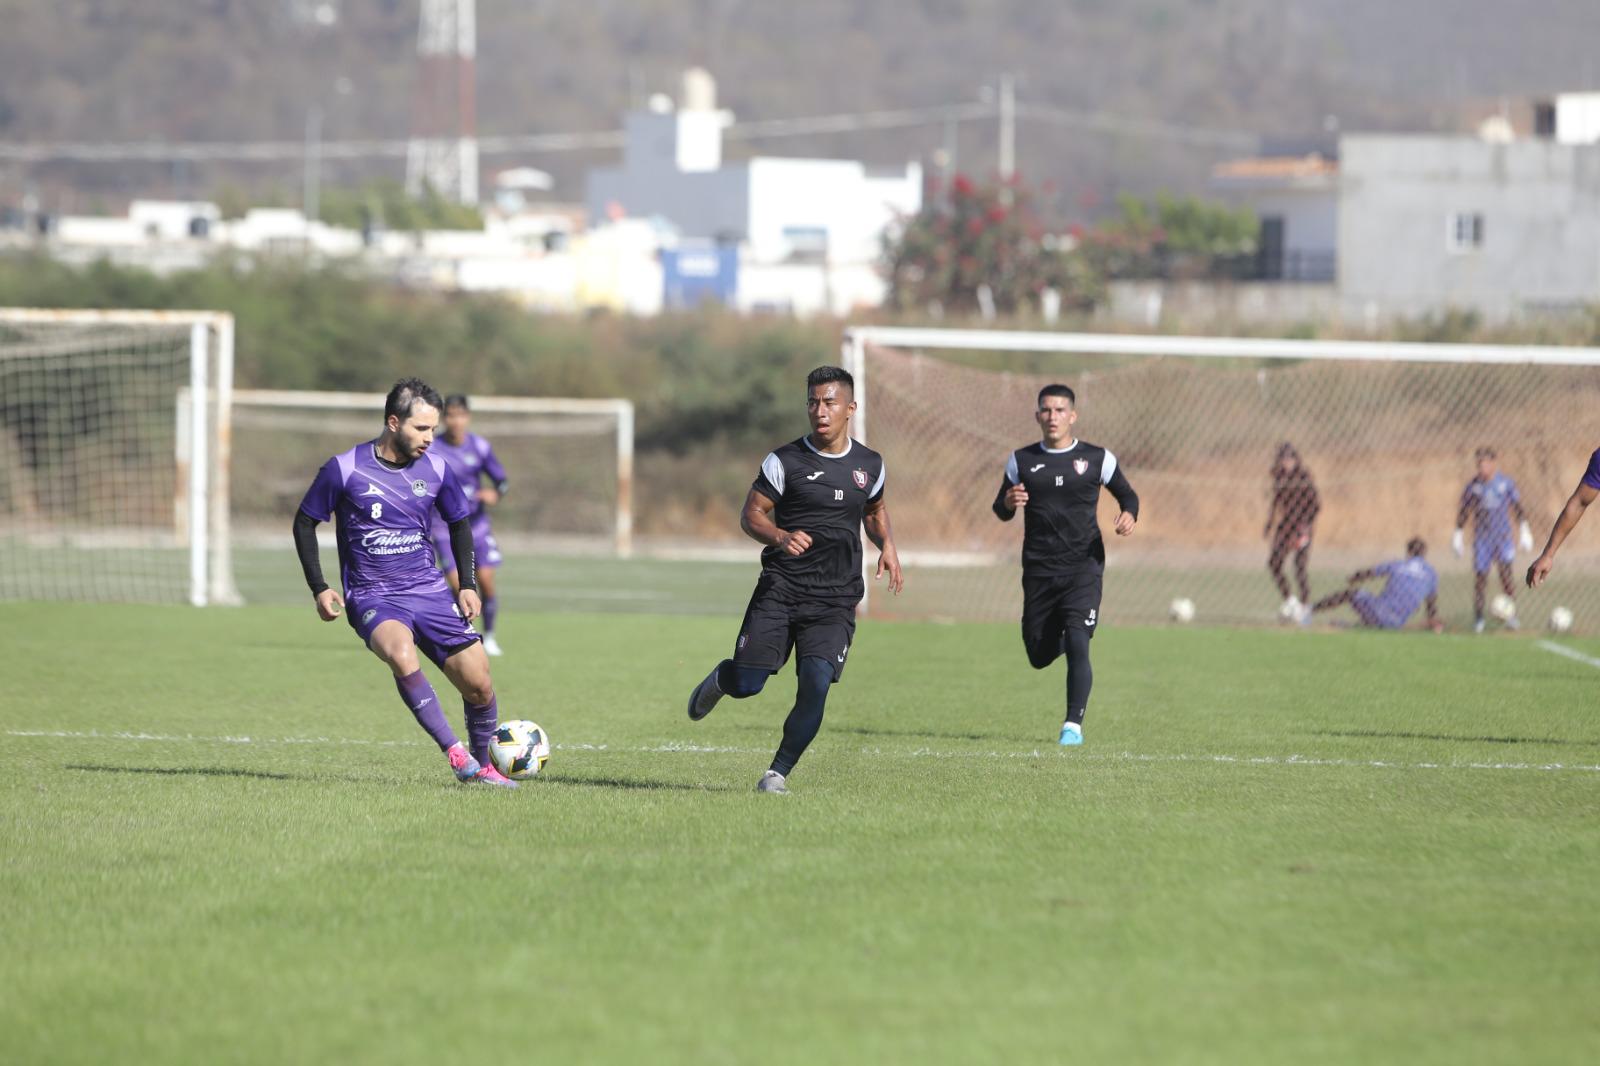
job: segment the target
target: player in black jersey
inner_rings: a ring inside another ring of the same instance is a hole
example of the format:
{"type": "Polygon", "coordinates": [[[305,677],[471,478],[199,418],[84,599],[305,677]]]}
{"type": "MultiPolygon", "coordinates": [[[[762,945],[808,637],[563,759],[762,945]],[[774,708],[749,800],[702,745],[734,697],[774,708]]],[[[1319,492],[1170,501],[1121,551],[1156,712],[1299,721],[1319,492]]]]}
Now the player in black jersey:
{"type": "Polygon", "coordinates": [[[1035,417],[1042,431],[1042,441],[1016,450],[1010,456],[992,510],[1003,521],[1011,521],[1019,507],[1024,510],[1022,636],[1031,666],[1042,670],[1064,653],[1067,659],[1067,712],[1058,741],[1063,745],[1082,744],[1082,724],[1092,682],[1088,645],[1098,626],[1105,555],[1096,513],[1101,487],[1107,487],[1122,509],[1113,526],[1118,536],[1132,533],[1138,513],[1138,499],[1111,451],[1073,437],[1076,419],[1075,394],[1066,385],[1052,384],[1040,391],[1035,417]]]}
{"type": "Polygon", "coordinates": [[[733,657],[723,661],[696,687],[687,704],[690,720],[704,719],[723,695],[741,699],[757,694],[795,651],[798,680],[796,703],[785,721],[782,741],[771,764],[757,784],[758,791],[786,793],[786,778],[819,730],[829,687],[841,677],[853,637],[856,607],[863,596],[861,529],[881,551],[875,577],[889,576],[889,588],[898,595],[904,583],[884,498],[885,472],[882,456],[849,437],[849,420],[855,409],[852,376],[841,368],[825,366],[812,371],[807,377],[810,434],[768,453],[744,503],[740,528],[763,545],[762,573],[743,618],[733,657]]]}

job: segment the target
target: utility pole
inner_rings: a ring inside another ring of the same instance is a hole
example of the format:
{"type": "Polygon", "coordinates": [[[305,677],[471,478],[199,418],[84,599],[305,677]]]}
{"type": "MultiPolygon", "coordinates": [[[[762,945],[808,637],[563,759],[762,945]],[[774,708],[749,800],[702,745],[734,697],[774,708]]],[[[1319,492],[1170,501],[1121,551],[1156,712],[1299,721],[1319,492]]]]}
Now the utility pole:
{"type": "Polygon", "coordinates": [[[999,124],[998,143],[998,174],[1002,187],[1001,195],[1003,202],[1010,203],[1012,197],[1009,185],[1015,174],[1015,102],[1014,79],[1011,74],[1003,74],[1000,79],[997,103],[999,124]]]}

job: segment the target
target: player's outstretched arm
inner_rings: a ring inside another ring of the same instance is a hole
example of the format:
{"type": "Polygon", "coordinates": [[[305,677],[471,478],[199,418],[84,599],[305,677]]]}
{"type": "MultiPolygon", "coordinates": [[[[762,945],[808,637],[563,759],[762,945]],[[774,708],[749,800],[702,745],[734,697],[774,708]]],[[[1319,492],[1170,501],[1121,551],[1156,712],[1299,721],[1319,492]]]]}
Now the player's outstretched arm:
{"type": "Polygon", "coordinates": [[[1535,588],[1542,584],[1553,568],[1555,555],[1561,545],[1581,519],[1586,509],[1600,494],[1600,489],[1588,484],[1586,478],[1570,496],[1552,528],[1543,552],[1529,567],[1526,576],[1527,587],[1535,588]]]}
{"type": "Polygon", "coordinates": [[[874,578],[879,580],[887,570],[889,577],[889,588],[897,596],[903,588],[904,581],[896,547],[894,543],[889,515],[884,498],[880,495],[878,499],[868,503],[863,513],[863,526],[869,538],[881,551],[874,578]]]}
{"type": "Polygon", "coordinates": [[[325,621],[332,621],[342,614],[343,601],[339,592],[329,587],[323,577],[316,535],[317,521],[303,510],[298,510],[292,528],[296,550],[307,585],[313,595],[319,615],[325,621]]]}
{"type": "Polygon", "coordinates": [[[776,547],[790,555],[797,556],[804,553],[811,545],[811,538],[804,531],[787,531],[779,529],[772,520],[772,513],[776,502],[753,488],[748,494],[741,515],[740,526],[745,533],[765,546],[776,547]]]}
{"type": "Polygon", "coordinates": [[[1426,624],[1429,629],[1436,633],[1444,632],[1444,623],[1438,618],[1437,593],[1430,593],[1425,600],[1426,610],[1426,624]]]}

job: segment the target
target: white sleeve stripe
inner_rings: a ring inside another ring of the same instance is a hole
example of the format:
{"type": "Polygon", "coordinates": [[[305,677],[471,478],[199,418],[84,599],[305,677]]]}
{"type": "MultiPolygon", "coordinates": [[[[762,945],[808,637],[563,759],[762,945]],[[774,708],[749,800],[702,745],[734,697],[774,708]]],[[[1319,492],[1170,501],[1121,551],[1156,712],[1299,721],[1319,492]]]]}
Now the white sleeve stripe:
{"type": "Polygon", "coordinates": [[[869,493],[869,499],[876,498],[882,491],[885,483],[886,475],[886,464],[880,464],[880,473],[872,489],[869,493]]]}
{"type": "Polygon", "coordinates": [[[1004,473],[1005,478],[1012,484],[1020,484],[1020,475],[1015,451],[1013,451],[1008,457],[1004,473]]]}
{"type": "Polygon", "coordinates": [[[1102,463],[1102,467],[1100,479],[1102,485],[1108,485],[1116,470],[1117,464],[1116,456],[1109,450],[1105,450],[1102,463]]]}
{"type": "Polygon", "coordinates": [[[785,471],[782,463],[775,453],[768,453],[763,462],[761,468],[763,474],[780,495],[785,491],[785,471]]]}

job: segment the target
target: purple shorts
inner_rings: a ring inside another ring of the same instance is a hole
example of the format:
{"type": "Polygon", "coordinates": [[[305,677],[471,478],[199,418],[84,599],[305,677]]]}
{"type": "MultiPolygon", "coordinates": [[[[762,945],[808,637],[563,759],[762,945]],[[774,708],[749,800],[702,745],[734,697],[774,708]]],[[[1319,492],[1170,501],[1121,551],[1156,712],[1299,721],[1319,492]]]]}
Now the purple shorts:
{"type": "Polygon", "coordinates": [[[448,586],[429,591],[405,593],[356,593],[346,601],[347,621],[365,643],[369,643],[373,632],[385,620],[399,621],[411,630],[417,647],[429,660],[441,666],[447,658],[478,641],[480,637],[463,618],[448,586]]]}
{"type": "MultiPolygon", "coordinates": [[[[481,524],[474,523],[473,528],[475,554],[478,567],[498,567],[504,559],[489,525],[486,521],[481,524]]],[[[449,574],[456,569],[447,528],[436,528],[431,535],[436,559],[441,572],[449,574]]]]}

